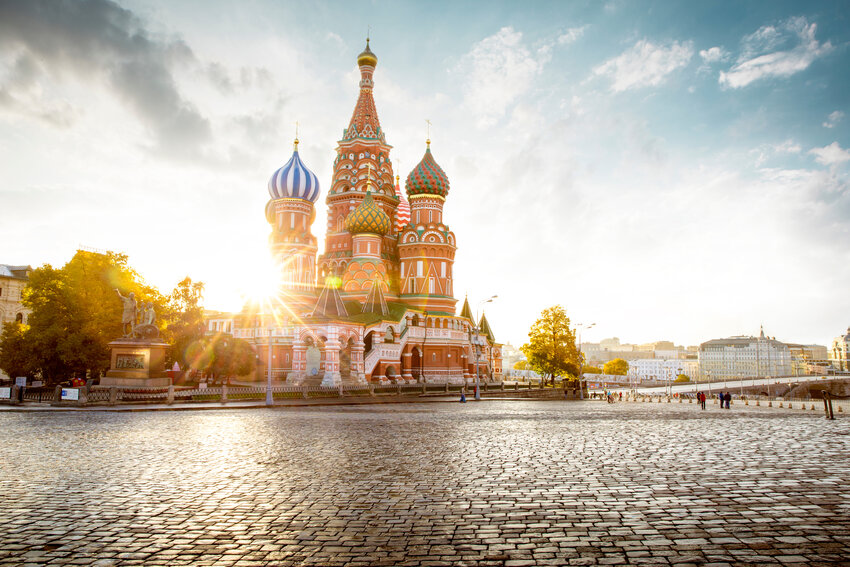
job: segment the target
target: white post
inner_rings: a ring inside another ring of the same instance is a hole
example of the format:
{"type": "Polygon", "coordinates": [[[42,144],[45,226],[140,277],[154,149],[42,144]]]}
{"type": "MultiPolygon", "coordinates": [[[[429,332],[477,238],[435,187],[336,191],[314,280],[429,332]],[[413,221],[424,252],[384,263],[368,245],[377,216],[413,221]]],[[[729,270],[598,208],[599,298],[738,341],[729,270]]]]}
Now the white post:
{"type": "Polygon", "coordinates": [[[273,405],[272,380],[272,333],[273,331],[270,327],[269,332],[269,336],[267,370],[267,378],[266,401],[266,405],[273,405]]]}

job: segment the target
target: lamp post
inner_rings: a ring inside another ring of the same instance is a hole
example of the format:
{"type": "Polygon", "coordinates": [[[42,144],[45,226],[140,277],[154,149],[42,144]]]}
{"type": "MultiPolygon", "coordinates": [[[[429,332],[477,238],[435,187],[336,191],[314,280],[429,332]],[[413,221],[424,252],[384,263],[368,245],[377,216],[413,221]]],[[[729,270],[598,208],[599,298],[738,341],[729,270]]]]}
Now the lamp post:
{"type": "Polygon", "coordinates": [[[477,306],[476,313],[476,321],[474,322],[475,356],[475,391],[474,398],[476,401],[480,401],[480,389],[479,366],[480,351],[481,349],[480,340],[479,315],[480,309],[483,304],[491,302],[499,296],[494,295],[489,298],[480,301],[477,306]]]}
{"type": "Polygon", "coordinates": [[[595,326],[595,322],[590,324],[586,324],[580,323],[575,325],[579,330],[579,374],[578,378],[579,382],[579,389],[580,399],[583,399],[583,364],[582,341],[582,329],[589,329],[595,326]]]}
{"type": "Polygon", "coordinates": [[[266,405],[269,406],[273,405],[272,380],[272,337],[273,329],[269,328],[268,358],[267,365],[267,377],[266,400],[266,405]]]}

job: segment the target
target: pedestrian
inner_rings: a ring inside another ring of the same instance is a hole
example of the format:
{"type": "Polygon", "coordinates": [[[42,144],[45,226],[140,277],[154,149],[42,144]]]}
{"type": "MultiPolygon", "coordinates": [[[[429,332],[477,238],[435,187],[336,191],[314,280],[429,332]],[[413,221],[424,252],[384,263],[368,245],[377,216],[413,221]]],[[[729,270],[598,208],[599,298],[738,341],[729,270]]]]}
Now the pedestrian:
{"type": "Polygon", "coordinates": [[[460,403],[466,403],[467,400],[466,399],[465,392],[462,388],[460,395],[460,403]]]}
{"type": "Polygon", "coordinates": [[[726,392],[725,397],[725,407],[726,409],[730,409],[731,399],[732,401],[732,396],[730,392],[726,392]]]}
{"type": "Polygon", "coordinates": [[[706,410],[706,403],[707,397],[705,393],[703,392],[699,392],[701,407],[702,410],[706,410]]]}

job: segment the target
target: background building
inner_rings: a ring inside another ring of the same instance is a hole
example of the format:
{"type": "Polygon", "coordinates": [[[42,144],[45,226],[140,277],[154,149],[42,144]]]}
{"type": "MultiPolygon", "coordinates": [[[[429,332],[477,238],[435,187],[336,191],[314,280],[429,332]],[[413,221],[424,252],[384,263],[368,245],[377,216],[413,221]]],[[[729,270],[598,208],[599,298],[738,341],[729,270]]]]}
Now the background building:
{"type": "Polygon", "coordinates": [[[788,376],[793,375],[790,350],[787,345],[770,337],[766,337],[762,329],[759,337],[741,336],[711,340],[701,344],[699,354],[700,378],[704,380],[735,379],[771,376],[788,376]]]}
{"type": "Polygon", "coordinates": [[[834,368],[844,372],[850,371],[850,356],[848,356],[848,352],[850,352],[850,328],[849,326],[845,335],[837,337],[833,340],[829,354],[830,359],[834,368]]]}
{"type": "Polygon", "coordinates": [[[29,280],[29,274],[33,269],[29,266],[19,266],[0,264],[0,327],[7,322],[16,321],[26,324],[30,311],[24,307],[21,302],[23,290],[29,280]]]}

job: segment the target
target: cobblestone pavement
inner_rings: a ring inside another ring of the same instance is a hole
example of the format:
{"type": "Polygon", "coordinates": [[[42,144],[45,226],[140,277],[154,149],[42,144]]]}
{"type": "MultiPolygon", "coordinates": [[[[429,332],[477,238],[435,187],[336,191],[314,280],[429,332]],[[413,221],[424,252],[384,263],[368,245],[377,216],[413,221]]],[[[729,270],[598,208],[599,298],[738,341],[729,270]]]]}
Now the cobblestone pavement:
{"type": "Polygon", "coordinates": [[[0,565],[485,565],[752,564],[771,563],[850,564],[850,418],[825,421],[819,411],[814,415],[753,407],[701,411],[691,404],[606,404],[599,402],[495,401],[464,404],[409,404],[393,406],[124,413],[85,412],[0,414],[0,565]]]}

